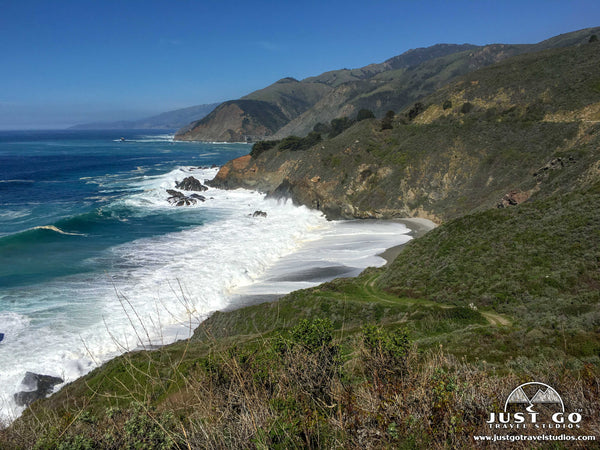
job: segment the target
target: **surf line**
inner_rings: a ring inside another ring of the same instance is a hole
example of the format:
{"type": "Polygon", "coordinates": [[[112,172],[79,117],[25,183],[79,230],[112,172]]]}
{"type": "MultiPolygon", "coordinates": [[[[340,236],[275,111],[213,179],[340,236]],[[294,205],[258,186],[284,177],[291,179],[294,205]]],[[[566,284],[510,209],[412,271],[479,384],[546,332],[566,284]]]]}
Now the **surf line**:
{"type": "Polygon", "coordinates": [[[51,225],[47,225],[43,226],[38,226],[30,229],[32,230],[41,229],[50,230],[64,235],[85,236],[87,235],[82,233],[68,232],[64,231],[55,226],[51,225]]]}

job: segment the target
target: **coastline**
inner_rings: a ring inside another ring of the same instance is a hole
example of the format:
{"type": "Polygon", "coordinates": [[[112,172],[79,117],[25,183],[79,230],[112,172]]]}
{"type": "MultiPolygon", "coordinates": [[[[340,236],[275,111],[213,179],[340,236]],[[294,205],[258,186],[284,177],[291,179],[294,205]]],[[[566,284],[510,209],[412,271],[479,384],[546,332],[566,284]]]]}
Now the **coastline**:
{"type": "MultiPolygon", "coordinates": [[[[382,267],[386,267],[391,264],[408,242],[423,235],[437,226],[434,222],[423,218],[402,218],[398,219],[384,220],[384,222],[391,222],[403,224],[410,230],[407,234],[413,237],[406,243],[390,247],[381,253],[374,255],[383,258],[386,262],[382,267]]],[[[262,303],[272,303],[277,301],[288,293],[275,294],[271,293],[264,294],[243,294],[234,296],[230,304],[221,310],[222,312],[230,311],[262,303]]],[[[308,270],[304,267],[298,267],[298,269],[293,275],[296,282],[313,282],[316,278],[323,277],[320,282],[326,282],[338,278],[334,267],[330,268],[317,268],[312,270],[308,270]],[[326,276],[328,271],[331,276],[326,276]]],[[[362,271],[357,272],[341,274],[341,277],[346,278],[358,276],[362,271]]]]}
{"type": "MultiPolygon", "coordinates": [[[[422,218],[402,218],[400,219],[392,219],[392,221],[406,225],[411,230],[409,234],[413,239],[421,236],[439,225],[428,219],[422,218]]],[[[383,252],[377,255],[386,260],[384,267],[388,266],[395,260],[406,244],[402,244],[387,249],[383,252]]]]}

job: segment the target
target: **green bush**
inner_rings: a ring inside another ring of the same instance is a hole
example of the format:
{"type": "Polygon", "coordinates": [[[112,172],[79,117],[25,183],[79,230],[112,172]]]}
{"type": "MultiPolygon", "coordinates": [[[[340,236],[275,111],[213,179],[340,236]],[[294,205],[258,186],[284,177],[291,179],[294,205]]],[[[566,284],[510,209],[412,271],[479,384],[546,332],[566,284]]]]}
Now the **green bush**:
{"type": "Polygon", "coordinates": [[[408,119],[412,121],[413,120],[420,114],[425,110],[425,108],[423,104],[419,102],[418,102],[413,105],[413,107],[408,111],[407,116],[408,114],[408,119]]]}
{"type": "Polygon", "coordinates": [[[270,149],[273,148],[281,142],[278,140],[274,140],[272,141],[259,141],[254,144],[250,153],[251,158],[256,158],[261,154],[270,149]]]}
{"type": "Polygon", "coordinates": [[[366,119],[375,118],[374,114],[371,110],[365,109],[364,108],[360,110],[359,111],[357,115],[356,121],[359,122],[366,119]]]}
{"type": "Polygon", "coordinates": [[[331,344],[333,337],[333,326],[329,318],[317,318],[312,320],[304,319],[295,327],[291,331],[291,336],[293,341],[301,345],[310,352],[314,353],[331,344]]]}
{"type": "Polygon", "coordinates": [[[332,120],[330,126],[331,130],[329,134],[329,138],[332,138],[340,134],[352,125],[353,121],[348,118],[344,116],[345,117],[337,118],[332,120]]]}
{"type": "Polygon", "coordinates": [[[395,112],[391,110],[386,113],[386,114],[384,118],[382,119],[381,124],[381,130],[393,129],[393,120],[395,116],[395,112]]]}

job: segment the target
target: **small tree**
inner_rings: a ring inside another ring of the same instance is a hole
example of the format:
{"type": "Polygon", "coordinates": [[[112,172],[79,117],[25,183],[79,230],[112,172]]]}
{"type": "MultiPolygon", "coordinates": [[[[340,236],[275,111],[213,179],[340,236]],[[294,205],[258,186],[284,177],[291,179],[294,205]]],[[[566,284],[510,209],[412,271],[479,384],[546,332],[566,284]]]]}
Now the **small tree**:
{"type": "Polygon", "coordinates": [[[326,123],[319,122],[313,127],[313,131],[322,134],[328,134],[330,131],[331,130],[329,125],[325,124],[326,123]]]}
{"type": "Polygon", "coordinates": [[[356,117],[357,122],[368,119],[375,118],[374,114],[371,110],[365,109],[364,108],[358,111],[357,118],[356,117]]]}
{"type": "Polygon", "coordinates": [[[331,130],[329,134],[330,138],[334,137],[338,135],[348,128],[354,123],[349,118],[345,116],[344,117],[333,119],[331,122],[331,130]]]}
{"type": "Polygon", "coordinates": [[[598,36],[594,34],[595,35],[591,35],[588,42],[590,43],[597,42],[598,40],[598,36]]]}
{"type": "Polygon", "coordinates": [[[393,127],[393,120],[395,116],[395,112],[391,110],[389,110],[386,114],[381,123],[381,130],[392,129],[393,127]]]}
{"type": "Polygon", "coordinates": [[[460,110],[461,113],[463,114],[467,114],[473,110],[474,106],[473,104],[469,102],[465,102],[462,106],[460,110]]]}
{"type": "Polygon", "coordinates": [[[412,121],[415,118],[422,112],[425,110],[424,106],[422,103],[418,102],[413,105],[413,107],[409,110],[408,115],[408,119],[412,121]]]}

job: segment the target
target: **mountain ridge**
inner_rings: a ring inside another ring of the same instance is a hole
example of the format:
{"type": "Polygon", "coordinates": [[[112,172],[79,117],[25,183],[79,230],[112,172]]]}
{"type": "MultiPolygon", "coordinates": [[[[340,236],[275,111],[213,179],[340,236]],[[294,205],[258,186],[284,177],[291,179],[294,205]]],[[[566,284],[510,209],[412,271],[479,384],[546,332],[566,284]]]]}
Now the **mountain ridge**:
{"type": "Polygon", "coordinates": [[[334,138],[317,140],[304,149],[291,146],[291,138],[275,142],[265,150],[224,165],[211,184],[226,188],[242,187],[261,190],[273,196],[287,196],[302,204],[322,210],[331,218],[381,218],[415,216],[432,219],[438,223],[470,212],[547,195],[566,186],[555,179],[559,174],[577,179],[593,176],[600,136],[600,77],[596,70],[600,62],[597,42],[584,45],[522,54],[467,74],[406,109],[391,121],[389,129],[382,128],[382,121],[376,119],[362,120],[334,138]]]}
{"type": "Polygon", "coordinates": [[[562,34],[534,44],[491,44],[483,46],[468,44],[437,44],[429,47],[412,49],[379,63],[370,64],[361,68],[333,70],[298,81],[292,78],[285,78],[237,100],[230,100],[217,107],[214,115],[206,117],[182,128],[176,134],[176,140],[229,141],[272,139],[281,139],[290,135],[305,136],[318,125],[343,116],[354,117],[362,109],[370,109],[380,118],[389,110],[399,111],[458,77],[477,69],[523,53],[540,51],[546,49],[584,44],[591,34],[600,33],[600,26],[562,34]],[[268,102],[281,112],[278,114],[270,107],[269,123],[265,123],[251,111],[245,111],[243,105],[231,108],[237,101],[248,99],[268,102]],[[286,117],[287,123],[272,122],[273,115],[286,117]],[[220,107],[230,112],[218,111],[220,107]]]}

